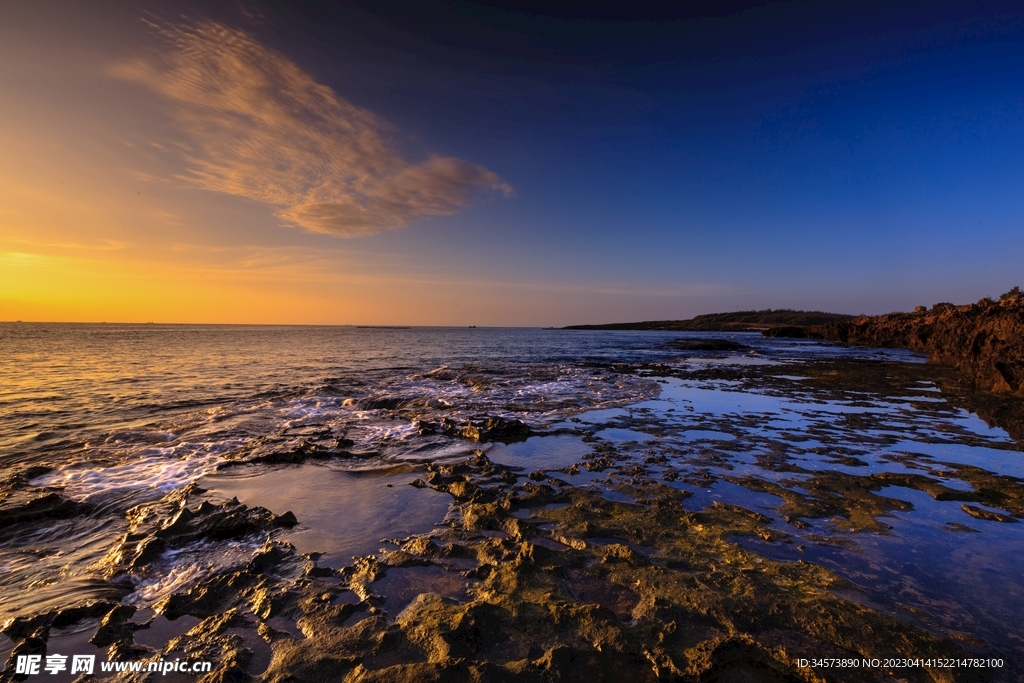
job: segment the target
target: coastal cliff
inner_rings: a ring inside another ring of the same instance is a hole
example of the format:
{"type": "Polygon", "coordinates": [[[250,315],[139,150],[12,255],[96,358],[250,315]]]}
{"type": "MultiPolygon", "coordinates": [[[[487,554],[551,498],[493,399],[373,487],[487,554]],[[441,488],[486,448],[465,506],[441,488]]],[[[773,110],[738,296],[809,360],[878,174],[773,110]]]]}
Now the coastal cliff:
{"type": "Polygon", "coordinates": [[[984,299],[975,304],[959,305],[940,303],[928,309],[922,306],[912,313],[893,313],[877,316],[863,316],[851,319],[801,327],[776,327],[763,332],[764,336],[816,338],[851,344],[883,347],[904,348],[929,354],[928,362],[954,366],[967,381],[978,389],[1024,397],[1024,294],[1016,287],[998,300],[984,299]]]}

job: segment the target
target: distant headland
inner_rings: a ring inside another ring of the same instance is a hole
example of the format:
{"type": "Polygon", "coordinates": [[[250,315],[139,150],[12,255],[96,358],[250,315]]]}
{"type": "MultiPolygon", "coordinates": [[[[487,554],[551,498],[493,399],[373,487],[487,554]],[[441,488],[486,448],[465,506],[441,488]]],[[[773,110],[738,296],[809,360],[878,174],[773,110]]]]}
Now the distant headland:
{"type": "Polygon", "coordinates": [[[656,330],[679,331],[762,331],[773,327],[821,325],[851,320],[857,316],[843,314],[785,309],[756,310],[699,315],[687,320],[670,320],[588,325],[574,325],[563,328],[573,330],[656,330]]]}

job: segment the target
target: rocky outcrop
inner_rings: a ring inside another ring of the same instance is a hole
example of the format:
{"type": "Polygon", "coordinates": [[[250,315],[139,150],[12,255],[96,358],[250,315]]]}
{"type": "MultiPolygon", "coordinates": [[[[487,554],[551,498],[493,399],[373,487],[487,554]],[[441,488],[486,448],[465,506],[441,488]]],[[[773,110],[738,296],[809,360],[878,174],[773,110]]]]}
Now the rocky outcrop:
{"type": "Polygon", "coordinates": [[[460,425],[453,420],[446,418],[433,422],[421,419],[415,420],[419,435],[436,434],[442,434],[453,437],[459,437],[477,442],[498,441],[514,441],[524,439],[533,433],[528,425],[517,419],[507,420],[500,417],[487,417],[481,420],[471,421],[460,425]]]}
{"type": "Polygon", "coordinates": [[[766,331],[764,336],[811,337],[851,344],[883,347],[904,348],[929,354],[929,362],[955,366],[969,382],[979,389],[1024,396],[1024,297],[1016,288],[997,301],[984,299],[975,304],[957,306],[949,303],[938,303],[930,309],[919,307],[914,313],[894,313],[878,316],[863,316],[850,320],[798,328],[774,328],[766,331]]]}
{"type": "MultiPolygon", "coordinates": [[[[430,463],[414,485],[448,493],[454,502],[444,523],[427,535],[380,541],[390,547],[339,569],[319,565],[317,554],[299,555],[293,546],[270,539],[246,562],[217,572],[153,604],[154,617],[130,605],[106,601],[6,621],[0,631],[15,644],[7,668],[21,655],[53,652],[50,630],[78,624],[111,661],[187,659],[211,662],[214,668],[201,682],[273,683],[466,681],[553,682],[758,681],[784,683],[836,680],[892,681],[891,672],[861,668],[858,676],[828,677],[830,669],[801,666],[798,657],[813,656],[824,660],[903,659],[927,655],[950,661],[988,655],[982,643],[871,609],[842,596],[855,588],[838,575],[807,560],[776,560],[743,547],[738,538],[783,546],[801,539],[790,532],[826,520],[849,532],[886,533],[885,519],[892,510],[910,510],[910,502],[875,495],[892,485],[923,490],[937,500],[965,501],[965,512],[980,521],[1013,522],[1022,511],[1019,480],[969,468],[973,492],[952,489],[924,474],[866,475],[794,469],[807,478],[798,492],[770,481],[752,489],[783,496],[787,527],[752,509],[716,501],[697,512],[684,505],[694,494],[650,478],[631,455],[605,442],[580,462],[616,473],[618,502],[592,486],[576,487],[541,470],[524,481],[521,470],[493,462],[480,450],[462,461],[430,463]],[[187,616],[195,625],[157,639],[153,630],[187,616]]],[[[293,524],[295,518],[233,501],[213,505],[192,485],[127,512],[130,530],[113,556],[115,567],[141,566],[149,549],[238,537],[293,524]]],[[[912,682],[995,680],[993,669],[901,668],[900,679],[912,682]]],[[[158,680],[150,675],[116,680],[158,680]]]]}
{"type": "Polygon", "coordinates": [[[43,466],[35,466],[14,473],[0,483],[0,529],[22,523],[36,521],[42,519],[64,519],[89,512],[92,508],[87,504],[73,501],[62,496],[59,488],[54,489],[30,486],[29,480],[49,472],[51,468],[43,466]]]}
{"type": "Polygon", "coordinates": [[[137,569],[149,563],[166,550],[180,547],[196,541],[240,539],[258,532],[268,531],[280,527],[291,527],[298,523],[292,512],[277,515],[261,507],[249,507],[239,502],[236,498],[218,505],[204,500],[195,508],[188,508],[189,497],[206,492],[193,483],[181,489],[174,491],[158,501],[132,507],[126,514],[130,527],[116,548],[108,554],[106,573],[110,578],[124,571],[137,569]]]}
{"type": "Polygon", "coordinates": [[[741,343],[724,339],[708,339],[680,338],[666,342],[666,346],[677,350],[688,351],[739,351],[749,348],[741,343]]]}

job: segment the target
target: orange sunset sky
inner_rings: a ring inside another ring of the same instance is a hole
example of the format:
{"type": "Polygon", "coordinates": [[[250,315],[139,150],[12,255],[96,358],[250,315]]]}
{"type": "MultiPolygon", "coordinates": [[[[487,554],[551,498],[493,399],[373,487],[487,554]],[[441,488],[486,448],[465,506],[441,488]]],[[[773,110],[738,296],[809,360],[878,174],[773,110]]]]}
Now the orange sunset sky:
{"type": "Polygon", "coordinates": [[[1020,150],[1024,146],[1018,65],[1024,18],[996,7],[969,17],[953,4],[940,14],[882,11],[865,24],[855,2],[826,11],[805,3],[770,3],[719,15],[624,21],[511,12],[473,3],[440,3],[391,14],[357,2],[296,10],[269,2],[40,2],[0,5],[0,321],[458,325],[555,325],[677,318],[722,311],[779,307],[868,314],[995,295],[1024,282],[1020,150]]]}

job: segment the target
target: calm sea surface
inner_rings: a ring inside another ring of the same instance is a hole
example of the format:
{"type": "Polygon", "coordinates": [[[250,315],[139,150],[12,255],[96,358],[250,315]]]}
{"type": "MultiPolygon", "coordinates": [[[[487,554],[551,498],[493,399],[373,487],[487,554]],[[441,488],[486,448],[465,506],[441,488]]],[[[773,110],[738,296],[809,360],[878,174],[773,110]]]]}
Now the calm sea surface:
{"type": "MultiPolygon", "coordinates": [[[[698,334],[511,329],[15,324],[0,324],[0,479],[39,465],[29,485],[90,506],[87,515],[21,524],[0,531],[0,620],[116,593],[98,574],[102,560],[126,530],[125,510],[197,480],[206,489],[281,513],[292,509],[301,523],[286,539],[336,567],[375,549],[380,540],[428,531],[444,519],[450,499],[446,494],[405,486],[425,461],[460,458],[479,446],[494,460],[533,470],[572,466],[598,441],[614,442],[625,452],[669,454],[670,481],[693,494],[686,504],[695,510],[720,499],[777,517],[781,499],[725,480],[752,477],[799,489],[802,481],[764,466],[766,453],[784,453],[806,471],[832,470],[860,475],[882,472],[922,472],[953,488],[971,487],[943,463],[975,466],[999,475],[1024,477],[1020,445],[973,415],[949,404],[935,386],[923,381],[897,396],[837,391],[824,395],[807,389],[799,368],[821,359],[869,359],[918,364],[924,359],[910,352],[849,349],[794,340],[766,340],[754,334],[698,334]],[[475,444],[458,437],[419,429],[420,422],[473,421],[489,417],[519,419],[541,434],[517,443],[475,444]],[[221,466],[266,454],[310,447],[344,449],[346,457],[291,465],[221,466]],[[739,351],[678,351],[665,343],[680,336],[729,338],[747,346],[739,351]],[[745,381],[714,377],[713,369],[759,369],[745,381]],[[699,467],[710,483],[696,488],[675,475],[699,467]],[[719,456],[709,470],[707,453],[719,456]]],[[[969,518],[955,502],[938,502],[919,490],[886,487],[884,495],[908,502],[912,509],[891,513],[888,534],[850,532],[824,519],[812,532],[844,538],[841,544],[808,544],[799,558],[819,563],[853,581],[857,600],[902,617],[901,605],[930,614],[932,627],[966,631],[1010,656],[1024,652],[1024,642],[1012,631],[1024,616],[1019,558],[1024,557],[1023,526],[969,518]],[[959,523],[979,533],[953,533],[959,523]]],[[[179,549],[146,575],[124,577],[133,591],[122,599],[143,607],[210,574],[247,561],[263,539],[179,549]]],[[[791,545],[742,543],[775,559],[797,560],[791,545]]],[[[573,484],[601,487],[600,480],[561,476],[573,484]]]]}

